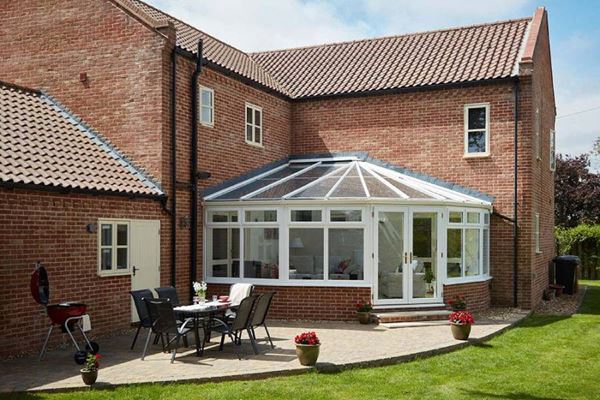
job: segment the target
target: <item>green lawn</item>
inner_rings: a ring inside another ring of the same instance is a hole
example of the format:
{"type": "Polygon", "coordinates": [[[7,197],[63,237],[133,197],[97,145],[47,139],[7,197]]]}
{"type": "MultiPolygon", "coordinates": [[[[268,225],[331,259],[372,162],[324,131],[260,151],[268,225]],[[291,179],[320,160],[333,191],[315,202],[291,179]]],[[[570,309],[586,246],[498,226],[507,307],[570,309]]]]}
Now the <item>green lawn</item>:
{"type": "Polygon", "coordinates": [[[585,282],[589,287],[580,313],[570,318],[534,315],[515,328],[487,343],[447,354],[387,367],[358,369],[332,374],[314,373],[265,380],[200,384],[140,385],[121,387],[115,389],[55,394],[21,395],[21,398],[75,399],[125,398],[132,399],[366,399],[511,399],[517,400],[582,399],[600,399],[600,285],[600,281],[585,282]]]}

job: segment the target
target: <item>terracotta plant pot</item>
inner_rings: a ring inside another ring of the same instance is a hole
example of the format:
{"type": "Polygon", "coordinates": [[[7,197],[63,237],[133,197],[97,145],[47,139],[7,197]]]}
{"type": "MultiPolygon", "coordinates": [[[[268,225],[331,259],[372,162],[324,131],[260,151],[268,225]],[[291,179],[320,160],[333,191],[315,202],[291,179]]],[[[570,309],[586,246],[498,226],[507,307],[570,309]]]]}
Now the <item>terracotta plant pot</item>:
{"type": "Polygon", "coordinates": [[[358,321],[362,324],[369,324],[371,320],[371,317],[370,312],[356,312],[358,321]]]}
{"type": "Polygon", "coordinates": [[[313,366],[316,364],[319,354],[320,344],[312,345],[296,344],[296,353],[299,361],[301,365],[306,366],[313,366]]]}
{"type": "Polygon", "coordinates": [[[451,323],[451,330],[454,338],[458,340],[467,340],[470,334],[471,330],[471,325],[469,324],[457,324],[451,323]]]}
{"type": "Polygon", "coordinates": [[[98,374],[98,370],[93,370],[82,369],[80,370],[83,381],[87,385],[92,385],[96,382],[98,374]]]}

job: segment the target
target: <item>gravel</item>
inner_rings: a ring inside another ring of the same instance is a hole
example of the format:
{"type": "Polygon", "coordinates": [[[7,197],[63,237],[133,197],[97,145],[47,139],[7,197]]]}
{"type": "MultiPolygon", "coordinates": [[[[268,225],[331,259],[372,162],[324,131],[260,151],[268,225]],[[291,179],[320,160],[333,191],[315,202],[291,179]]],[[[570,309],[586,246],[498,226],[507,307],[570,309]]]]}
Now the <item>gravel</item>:
{"type": "Polygon", "coordinates": [[[580,286],[578,292],[573,295],[564,294],[549,301],[542,300],[536,308],[534,313],[545,315],[552,315],[569,316],[576,313],[583,299],[586,290],[586,286],[580,286]]]}

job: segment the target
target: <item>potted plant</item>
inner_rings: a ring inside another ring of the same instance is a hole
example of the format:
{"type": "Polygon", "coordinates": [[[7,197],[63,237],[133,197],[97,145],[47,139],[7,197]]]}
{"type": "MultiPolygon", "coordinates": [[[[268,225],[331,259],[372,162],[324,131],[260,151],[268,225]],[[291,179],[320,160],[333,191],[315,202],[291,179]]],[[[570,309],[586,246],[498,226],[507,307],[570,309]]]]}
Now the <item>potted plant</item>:
{"type": "Polygon", "coordinates": [[[92,385],[96,382],[98,374],[99,364],[99,360],[102,356],[99,354],[88,353],[85,362],[85,367],[80,370],[81,374],[83,380],[86,385],[92,385]]]}
{"type": "Polygon", "coordinates": [[[431,267],[427,267],[424,271],[423,279],[427,284],[427,294],[432,295],[434,292],[434,288],[432,282],[435,281],[435,276],[431,267]]]}
{"type": "Polygon", "coordinates": [[[453,300],[448,301],[448,305],[451,307],[452,311],[462,311],[467,309],[467,303],[465,297],[462,295],[456,295],[453,300]]]}
{"type": "Polygon", "coordinates": [[[299,361],[301,365],[308,366],[313,366],[316,364],[319,354],[320,342],[315,332],[305,332],[300,334],[295,337],[296,351],[297,356],[299,361]]]}
{"type": "Polygon", "coordinates": [[[203,282],[193,282],[193,288],[196,295],[193,300],[195,304],[202,303],[204,303],[206,298],[207,286],[206,282],[202,281],[203,282]]]}
{"type": "Polygon", "coordinates": [[[369,324],[371,319],[371,317],[370,313],[373,309],[372,305],[370,301],[362,301],[356,304],[356,312],[358,321],[362,324],[369,324]]]}
{"type": "Polygon", "coordinates": [[[449,315],[449,321],[451,325],[451,330],[453,335],[455,339],[460,340],[467,340],[470,334],[471,330],[471,325],[474,324],[474,319],[471,313],[467,311],[456,311],[449,315]]]}

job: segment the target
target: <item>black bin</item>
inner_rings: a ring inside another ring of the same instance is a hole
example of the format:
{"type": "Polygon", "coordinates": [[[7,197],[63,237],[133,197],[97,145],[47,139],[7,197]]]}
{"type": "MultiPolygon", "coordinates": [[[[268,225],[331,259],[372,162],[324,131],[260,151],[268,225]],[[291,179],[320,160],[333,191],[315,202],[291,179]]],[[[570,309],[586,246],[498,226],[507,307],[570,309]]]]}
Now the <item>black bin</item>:
{"type": "Polygon", "coordinates": [[[579,257],[570,255],[566,255],[562,256],[554,257],[555,268],[556,284],[565,285],[564,293],[572,295],[577,292],[578,288],[577,278],[578,274],[578,268],[580,264],[580,260],[579,257]]]}

